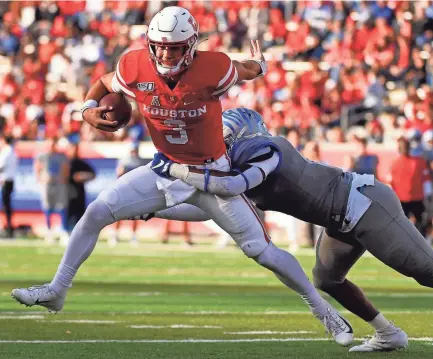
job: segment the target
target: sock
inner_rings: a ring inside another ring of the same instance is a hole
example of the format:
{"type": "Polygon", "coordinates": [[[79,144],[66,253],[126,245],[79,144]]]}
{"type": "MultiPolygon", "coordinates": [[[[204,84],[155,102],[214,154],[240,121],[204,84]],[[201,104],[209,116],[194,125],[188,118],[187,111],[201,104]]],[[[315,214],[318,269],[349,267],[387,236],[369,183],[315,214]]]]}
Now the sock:
{"type": "Polygon", "coordinates": [[[378,331],[382,330],[391,325],[392,325],[383,315],[382,313],[379,313],[372,321],[368,322],[376,331],[378,331]]]}
{"type": "Polygon", "coordinates": [[[96,200],[88,207],[86,212],[74,228],[71,234],[69,242],[61,262],[55,275],[49,286],[62,297],[66,296],[66,292],[72,286],[72,281],[80,266],[89,256],[92,252],[97,242],[101,230],[106,226],[114,222],[114,218],[106,205],[100,201],[96,200]]]}
{"type": "Polygon", "coordinates": [[[302,298],[314,312],[320,312],[326,308],[328,303],[323,299],[317,290],[309,280],[296,258],[289,253],[277,247],[270,243],[266,248],[256,259],[258,263],[272,271],[281,282],[294,291],[299,294],[302,298]]]}
{"type": "Polygon", "coordinates": [[[59,211],[59,212],[61,219],[61,226],[63,230],[67,232],[68,230],[68,220],[67,209],[63,209],[59,211]]]}
{"type": "Polygon", "coordinates": [[[337,301],[345,308],[365,321],[370,323],[380,313],[366,297],[360,288],[353,283],[346,279],[341,283],[336,283],[327,279],[325,271],[320,273],[314,273],[316,281],[316,287],[324,291],[337,301]],[[317,278],[320,274],[322,277],[317,278]]]}
{"type": "Polygon", "coordinates": [[[51,228],[51,217],[53,213],[53,210],[51,209],[47,209],[43,211],[45,212],[44,213],[46,218],[46,224],[48,229],[50,230],[51,228]]]}

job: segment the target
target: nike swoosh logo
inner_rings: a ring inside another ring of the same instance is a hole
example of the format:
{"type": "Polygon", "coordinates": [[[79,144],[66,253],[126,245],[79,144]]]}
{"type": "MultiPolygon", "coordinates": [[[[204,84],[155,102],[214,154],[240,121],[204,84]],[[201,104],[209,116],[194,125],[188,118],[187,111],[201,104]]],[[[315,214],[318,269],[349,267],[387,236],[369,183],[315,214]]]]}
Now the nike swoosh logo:
{"type": "Polygon", "coordinates": [[[48,303],[51,301],[39,301],[39,297],[35,302],[36,305],[39,305],[43,303],[48,303]]]}
{"type": "Polygon", "coordinates": [[[343,317],[339,315],[339,316],[342,320],[348,327],[349,329],[348,333],[353,333],[353,329],[349,323],[344,319],[346,318],[343,318],[343,317]]]}
{"type": "Polygon", "coordinates": [[[160,167],[164,165],[164,161],[162,160],[159,161],[161,162],[157,165],[150,168],[153,169],[155,169],[160,167]]]}
{"type": "Polygon", "coordinates": [[[184,102],[184,104],[185,106],[191,104],[195,102],[196,101],[192,101],[190,102],[184,102]]]}

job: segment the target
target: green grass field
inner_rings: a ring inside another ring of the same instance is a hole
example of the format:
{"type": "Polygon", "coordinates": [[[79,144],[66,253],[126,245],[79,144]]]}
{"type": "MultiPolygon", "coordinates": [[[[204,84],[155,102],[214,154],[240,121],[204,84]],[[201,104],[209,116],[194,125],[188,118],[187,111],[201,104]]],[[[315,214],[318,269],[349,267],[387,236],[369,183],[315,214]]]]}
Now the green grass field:
{"type": "MultiPolygon", "coordinates": [[[[376,358],[380,357],[411,358],[433,358],[433,291],[399,275],[370,257],[361,259],[349,277],[363,287],[374,302],[391,320],[405,329],[411,339],[409,349],[390,353],[355,354],[329,340],[319,322],[314,319],[300,299],[277,281],[271,273],[261,268],[233,247],[215,251],[208,244],[185,250],[177,243],[164,246],[149,242],[136,249],[123,244],[111,250],[102,242],[81,269],[68,296],[64,311],[56,315],[50,314],[43,310],[21,306],[10,297],[11,288],[44,283],[51,280],[63,252],[61,247],[47,247],[37,241],[3,241],[0,247],[0,358],[177,358],[265,358],[376,358]]],[[[371,335],[373,331],[362,321],[343,311],[353,325],[358,341],[371,335]]],[[[297,257],[309,275],[314,261],[313,251],[303,250],[297,257]]]]}

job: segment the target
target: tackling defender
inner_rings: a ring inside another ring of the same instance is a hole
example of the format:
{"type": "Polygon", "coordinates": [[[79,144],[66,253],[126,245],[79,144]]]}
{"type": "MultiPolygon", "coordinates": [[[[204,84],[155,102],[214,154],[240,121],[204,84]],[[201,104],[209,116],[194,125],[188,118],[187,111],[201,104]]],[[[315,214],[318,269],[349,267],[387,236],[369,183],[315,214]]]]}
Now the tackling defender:
{"type": "Polygon", "coordinates": [[[68,290],[79,268],[92,252],[102,229],[113,222],[147,213],[155,212],[183,202],[199,207],[222,228],[229,233],[246,255],[273,272],[285,285],[299,293],[309,306],[313,313],[331,333],[339,344],[348,345],[353,339],[351,326],[323,299],[309,280],[294,257],[273,245],[256,213],[246,198],[240,195],[221,198],[209,193],[204,193],[177,179],[160,177],[164,168],[162,159],[167,157],[174,161],[209,170],[230,171],[230,164],[226,153],[221,120],[222,112],[219,98],[234,84],[244,80],[251,80],[266,73],[266,65],[258,43],[253,41],[252,59],[242,62],[232,62],[226,54],[218,52],[196,51],[198,40],[198,24],[187,10],[179,7],[167,7],[155,15],[149,25],[147,48],[129,51],[121,57],[115,72],[105,75],[90,88],[82,111],[84,120],[94,127],[107,131],[115,131],[117,124],[104,119],[103,114],[111,109],[98,106],[98,101],[109,92],[122,92],[136,101],[144,117],[153,141],[159,152],[150,166],[139,167],[119,178],[113,186],[104,190],[90,206],[71,234],[70,241],[57,272],[51,283],[26,289],[21,288],[12,290],[12,296],[21,303],[28,305],[41,305],[53,311],[61,311],[68,290]]]}
{"type": "MultiPolygon", "coordinates": [[[[353,347],[350,351],[378,351],[402,348],[408,345],[407,335],[384,317],[365,296],[360,288],[346,278],[347,273],[367,249],[377,258],[402,274],[413,278],[424,286],[433,287],[433,250],[404,214],[399,201],[392,189],[375,179],[373,175],[363,175],[345,172],[338,168],[316,163],[305,159],[286,139],[269,135],[258,112],[240,108],[223,112],[224,133],[234,171],[227,173],[199,170],[165,160],[166,175],[181,179],[205,192],[210,192],[222,196],[230,196],[244,192],[262,210],[278,211],[327,228],[323,231],[316,248],[316,264],[313,271],[315,285],[330,295],[346,308],[370,324],[376,331],[374,337],[359,346],[353,347]]],[[[193,206],[182,205],[154,214],[159,218],[200,221],[210,219],[207,215],[193,206]]]]}

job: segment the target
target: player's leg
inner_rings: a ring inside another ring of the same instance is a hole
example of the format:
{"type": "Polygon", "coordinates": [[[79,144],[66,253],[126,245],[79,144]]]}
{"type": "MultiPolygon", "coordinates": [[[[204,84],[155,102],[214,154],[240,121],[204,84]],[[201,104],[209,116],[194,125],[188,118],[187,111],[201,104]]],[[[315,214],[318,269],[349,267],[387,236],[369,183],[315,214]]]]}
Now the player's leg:
{"type": "Polygon", "coordinates": [[[54,234],[51,227],[52,215],[54,213],[55,203],[55,191],[52,184],[44,184],[41,189],[41,207],[42,207],[46,222],[46,232],[44,240],[46,244],[51,244],[55,243],[54,234]]]}
{"type": "Polygon", "coordinates": [[[138,222],[134,220],[133,220],[131,224],[132,224],[132,236],[130,240],[130,244],[133,246],[137,246],[138,244],[137,232],[137,228],[138,222]]]}
{"type": "Polygon", "coordinates": [[[372,200],[372,204],[353,231],[356,238],[363,246],[377,258],[389,266],[402,274],[413,278],[422,285],[433,288],[433,250],[424,238],[411,222],[406,217],[403,212],[398,199],[394,192],[387,186],[376,180],[375,186],[364,187],[361,192],[366,196],[372,200]]]}
{"type": "Polygon", "coordinates": [[[189,223],[186,221],[184,221],[182,225],[182,233],[185,245],[187,246],[191,246],[195,243],[193,242],[192,241],[191,234],[189,226],[189,223]]]}
{"type": "Polygon", "coordinates": [[[344,307],[367,322],[371,321],[376,317],[379,312],[366,298],[360,288],[345,278],[348,272],[362,255],[365,251],[364,247],[355,241],[351,244],[344,243],[331,237],[323,230],[316,246],[316,262],[313,271],[313,278],[315,286],[330,295],[344,307]]]}
{"type": "Polygon", "coordinates": [[[423,201],[413,201],[412,204],[412,211],[413,215],[415,218],[415,225],[416,227],[425,238],[426,232],[426,227],[424,217],[425,207],[423,201]]]}
{"type": "Polygon", "coordinates": [[[60,216],[61,221],[61,225],[60,244],[66,246],[69,240],[68,225],[68,214],[67,210],[68,204],[68,190],[67,185],[63,184],[58,184],[56,190],[56,203],[55,207],[60,216]]]}
{"type": "Polygon", "coordinates": [[[113,185],[102,192],[89,206],[84,215],[74,228],[67,248],[54,278],[50,284],[39,287],[34,287],[27,289],[14,289],[12,295],[22,303],[28,305],[39,304],[58,312],[63,306],[63,301],[75,275],[81,265],[93,251],[100,233],[104,227],[116,221],[158,211],[166,207],[165,195],[156,186],[156,174],[147,166],[138,168],[126,174],[116,181],[113,185]]]}
{"type": "Polygon", "coordinates": [[[116,247],[119,241],[119,232],[123,221],[118,221],[116,222],[115,222],[113,226],[114,226],[113,231],[108,239],[107,243],[109,247],[116,247]]]}
{"type": "MultiPolygon", "coordinates": [[[[413,278],[423,285],[433,288],[433,251],[419,232],[405,215],[396,194],[388,186],[376,181],[375,186],[365,187],[360,192],[372,200],[372,204],[354,229],[353,234],[356,238],[371,254],[392,268],[405,275],[413,278]]],[[[408,346],[407,335],[397,327],[391,326],[382,330],[378,330],[373,338],[359,346],[352,348],[352,351],[376,351],[402,348],[408,346]]]]}
{"type": "Polygon", "coordinates": [[[13,236],[12,217],[11,195],[13,191],[13,182],[11,181],[5,181],[2,187],[2,200],[6,218],[6,223],[5,228],[6,234],[9,238],[13,236]]]}
{"type": "Polygon", "coordinates": [[[273,245],[258,216],[245,196],[239,196],[227,198],[223,198],[200,192],[198,192],[186,201],[206,211],[218,225],[230,234],[246,256],[253,259],[262,266],[272,271],[280,281],[300,295],[310,307],[313,313],[329,330],[339,344],[346,345],[350,344],[353,338],[351,327],[320,295],[308,278],[296,259],[289,253],[273,245]]]}
{"type": "Polygon", "coordinates": [[[143,215],[140,219],[147,220],[154,217],[156,218],[183,221],[196,222],[200,222],[210,220],[210,215],[199,208],[191,204],[185,203],[178,205],[153,213],[149,215],[143,215]]]}
{"type": "Polygon", "coordinates": [[[344,307],[367,322],[376,331],[376,335],[371,339],[362,345],[352,348],[351,351],[377,351],[395,349],[407,346],[407,336],[401,329],[396,327],[382,315],[366,297],[360,288],[345,278],[350,269],[362,255],[366,249],[361,245],[350,234],[338,234],[340,240],[330,237],[324,230],[316,246],[316,262],[313,272],[314,282],[316,287],[324,291],[340,303],[344,307]],[[386,337],[386,346],[384,346],[378,338],[386,337]]]}
{"type": "MultiPolygon", "coordinates": [[[[365,251],[364,247],[360,244],[348,234],[340,234],[341,240],[330,237],[324,230],[316,246],[316,263],[313,271],[313,275],[315,286],[327,293],[336,300],[344,307],[367,322],[379,334],[387,333],[389,343],[397,348],[407,345],[407,339],[406,334],[397,328],[381,314],[366,297],[360,287],[345,278],[348,272],[365,251]]],[[[380,345],[371,344],[363,346],[366,351],[373,348],[380,349],[380,345]]],[[[388,345],[388,350],[391,349],[388,345]]]]}

